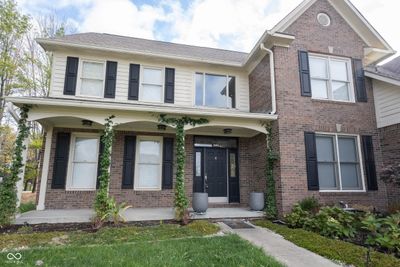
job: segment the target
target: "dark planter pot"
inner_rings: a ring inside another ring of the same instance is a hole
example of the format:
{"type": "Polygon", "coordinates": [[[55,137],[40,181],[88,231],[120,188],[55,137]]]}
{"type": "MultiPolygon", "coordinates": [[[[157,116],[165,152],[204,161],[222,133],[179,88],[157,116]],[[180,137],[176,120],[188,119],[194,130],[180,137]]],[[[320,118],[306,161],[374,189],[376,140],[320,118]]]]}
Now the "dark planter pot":
{"type": "Polygon", "coordinates": [[[262,211],[264,208],[264,193],[258,192],[253,192],[251,193],[250,194],[250,198],[249,203],[250,205],[250,209],[256,211],[262,211]]]}
{"type": "Polygon", "coordinates": [[[194,212],[199,213],[204,213],[207,211],[208,207],[208,193],[193,193],[192,207],[193,207],[194,212]]]}

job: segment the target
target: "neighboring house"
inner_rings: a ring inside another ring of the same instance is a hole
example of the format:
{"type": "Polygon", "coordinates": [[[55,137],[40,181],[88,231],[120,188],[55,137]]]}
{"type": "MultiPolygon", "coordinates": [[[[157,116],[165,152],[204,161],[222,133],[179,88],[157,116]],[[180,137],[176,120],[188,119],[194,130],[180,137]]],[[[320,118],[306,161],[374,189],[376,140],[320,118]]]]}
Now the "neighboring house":
{"type": "MultiPolygon", "coordinates": [[[[366,69],[366,76],[372,78],[377,121],[380,137],[382,157],[384,166],[394,166],[400,164],[400,56],[381,66],[371,67],[366,69]]],[[[393,186],[388,186],[388,197],[389,205],[397,206],[400,205],[400,188],[393,186]]]]}
{"type": "Polygon", "coordinates": [[[38,197],[38,209],[91,208],[95,194],[101,131],[108,115],[116,115],[116,136],[112,151],[111,179],[109,193],[119,202],[126,202],[134,207],[172,207],[174,195],[174,131],[171,127],[160,127],[156,117],[161,114],[209,119],[209,124],[186,128],[186,188],[189,199],[193,192],[208,192],[212,206],[247,205],[250,192],[265,190],[265,163],[266,131],[263,124],[269,122],[273,124],[273,146],[280,156],[275,173],[278,208],[281,214],[289,211],[295,202],[309,196],[316,196],[324,203],[337,203],[341,201],[386,209],[388,204],[386,188],[377,175],[382,165],[371,80],[364,77],[363,66],[372,65],[394,54],[393,50],[348,0],[306,0],[271,30],[265,32],[251,52],[247,53],[184,45],[97,33],[84,33],[49,39],[38,39],[39,44],[54,55],[50,94],[49,98],[9,97],[8,101],[17,105],[32,104],[28,120],[41,122],[46,132],[42,172],[38,197]]]}

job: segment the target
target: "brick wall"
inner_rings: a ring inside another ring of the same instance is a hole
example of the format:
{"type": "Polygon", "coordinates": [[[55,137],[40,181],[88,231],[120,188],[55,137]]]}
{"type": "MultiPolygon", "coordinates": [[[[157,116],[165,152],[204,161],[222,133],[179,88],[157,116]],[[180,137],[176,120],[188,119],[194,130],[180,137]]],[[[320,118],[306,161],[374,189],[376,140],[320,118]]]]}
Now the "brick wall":
{"type": "MultiPolygon", "coordinates": [[[[112,156],[110,185],[109,194],[115,198],[117,202],[124,202],[136,208],[165,207],[172,207],[174,198],[174,190],[148,191],[135,191],[132,189],[121,189],[122,179],[124,140],[125,135],[160,135],[162,134],[129,132],[117,131],[112,150],[112,156]]],[[[239,138],[239,170],[241,197],[241,205],[246,206],[248,202],[250,191],[260,191],[264,190],[265,180],[263,179],[264,165],[263,160],[265,157],[265,135],[261,134],[253,138],[239,138]]],[[[92,208],[95,195],[95,191],[67,191],[64,189],[51,189],[56,139],[57,132],[98,132],[93,130],[69,129],[54,128],[51,152],[45,205],[46,209],[59,209],[88,208],[92,208]]],[[[193,136],[189,135],[185,139],[186,151],[185,184],[186,191],[190,201],[192,200],[193,178],[193,136]]],[[[173,137],[173,135],[161,135],[164,136],[173,137]]]]}
{"type": "Polygon", "coordinates": [[[271,92],[270,65],[270,60],[269,55],[266,55],[250,74],[249,77],[249,88],[250,108],[250,112],[261,113],[266,113],[272,110],[271,96],[271,92]]]}
{"type": "MultiPolygon", "coordinates": [[[[400,124],[394,125],[379,129],[379,133],[381,142],[382,153],[383,159],[383,166],[394,166],[400,164],[400,124]]],[[[390,206],[400,205],[400,186],[388,186],[388,201],[390,206]]]]}
{"type": "Polygon", "coordinates": [[[278,125],[274,127],[275,135],[278,134],[280,159],[277,169],[277,185],[279,210],[285,213],[289,211],[294,203],[308,196],[314,195],[325,203],[336,203],[340,201],[365,205],[372,205],[384,210],[387,206],[386,189],[384,184],[379,181],[379,191],[363,193],[322,193],[308,191],[305,156],[304,131],[336,132],[336,124],[342,124],[342,133],[357,134],[367,134],[373,136],[377,169],[378,173],[381,167],[381,160],[380,145],[376,125],[371,81],[367,80],[368,103],[341,103],[330,101],[321,101],[301,96],[300,91],[298,59],[298,50],[302,49],[318,53],[330,54],[330,48],[334,54],[342,57],[363,58],[363,50],[366,45],[344,20],[326,0],[320,0],[313,5],[288,28],[286,32],[294,35],[296,39],[289,48],[274,47],[277,94],[277,108],[279,116],[278,125]],[[322,27],[317,23],[316,19],[318,12],[326,12],[331,18],[331,27],[322,27]]]}

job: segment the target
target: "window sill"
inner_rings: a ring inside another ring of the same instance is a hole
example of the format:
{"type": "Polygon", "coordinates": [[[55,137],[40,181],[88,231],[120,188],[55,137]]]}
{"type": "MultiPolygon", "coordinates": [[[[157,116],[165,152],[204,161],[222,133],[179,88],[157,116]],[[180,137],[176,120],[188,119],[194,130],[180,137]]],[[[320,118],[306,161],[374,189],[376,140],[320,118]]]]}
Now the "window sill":
{"type": "Polygon", "coordinates": [[[91,189],[87,189],[73,188],[68,188],[64,190],[67,192],[93,192],[97,190],[96,188],[91,189]]]}
{"type": "Polygon", "coordinates": [[[328,99],[322,99],[312,98],[310,99],[314,102],[329,103],[333,104],[348,105],[354,105],[358,102],[352,101],[343,101],[328,99]]]}
{"type": "Polygon", "coordinates": [[[160,188],[134,188],[134,191],[137,192],[158,192],[163,190],[160,188]]]}
{"type": "Polygon", "coordinates": [[[321,190],[318,192],[323,193],[367,193],[367,191],[365,190],[321,190]]]}

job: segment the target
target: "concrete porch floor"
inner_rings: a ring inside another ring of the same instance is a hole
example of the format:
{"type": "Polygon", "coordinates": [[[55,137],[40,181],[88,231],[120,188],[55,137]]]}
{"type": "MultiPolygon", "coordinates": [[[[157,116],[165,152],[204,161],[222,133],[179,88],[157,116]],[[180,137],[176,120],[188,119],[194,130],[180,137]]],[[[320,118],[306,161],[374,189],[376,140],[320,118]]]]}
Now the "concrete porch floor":
{"type": "MultiPolygon", "coordinates": [[[[93,209],[68,209],[62,210],[57,210],[31,211],[18,215],[14,224],[20,225],[23,224],[64,223],[83,223],[90,222],[94,214],[93,209]]],[[[190,215],[192,219],[224,219],[247,218],[260,218],[264,216],[263,212],[252,211],[247,208],[242,208],[237,207],[233,208],[209,208],[206,213],[202,215],[196,214],[190,209],[190,215]]],[[[174,212],[173,208],[131,208],[122,213],[127,222],[153,221],[170,220],[174,219],[174,212]]]]}

